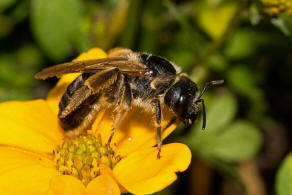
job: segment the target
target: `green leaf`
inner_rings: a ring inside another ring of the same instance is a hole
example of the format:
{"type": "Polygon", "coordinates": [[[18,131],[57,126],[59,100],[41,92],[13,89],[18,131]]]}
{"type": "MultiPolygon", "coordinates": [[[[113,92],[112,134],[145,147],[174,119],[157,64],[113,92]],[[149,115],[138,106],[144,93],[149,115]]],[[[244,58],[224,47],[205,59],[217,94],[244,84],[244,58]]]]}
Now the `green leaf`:
{"type": "Polygon", "coordinates": [[[0,13],[0,26],[1,24],[0,31],[0,38],[7,36],[12,32],[14,27],[14,23],[12,19],[11,18],[4,15],[1,15],[0,13]]]}
{"type": "Polygon", "coordinates": [[[137,33],[137,29],[139,22],[139,13],[142,2],[134,0],[129,0],[130,4],[128,9],[128,13],[126,21],[126,25],[124,27],[123,33],[121,38],[121,42],[120,44],[124,47],[129,47],[129,48],[133,47],[136,33],[137,33]]]}
{"type": "Polygon", "coordinates": [[[292,195],[292,157],[290,153],[284,160],[281,166],[278,170],[276,177],[276,191],[277,195],[292,195]]]}
{"type": "Polygon", "coordinates": [[[233,162],[245,160],[250,158],[254,156],[258,151],[260,147],[261,143],[261,136],[258,130],[253,124],[246,121],[236,121],[236,122],[219,134],[218,133],[216,137],[207,147],[209,148],[204,148],[204,150],[208,150],[207,152],[209,156],[216,157],[225,161],[233,162]]]}
{"type": "Polygon", "coordinates": [[[251,24],[255,26],[256,25],[260,22],[261,18],[260,11],[258,5],[257,6],[256,2],[255,2],[251,4],[250,7],[249,11],[250,13],[249,17],[251,22],[251,24]]]}
{"type": "Polygon", "coordinates": [[[39,67],[42,63],[42,56],[40,51],[35,45],[29,44],[25,44],[27,45],[24,45],[17,50],[14,55],[14,59],[19,61],[22,63],[18,63],[18,66],[24,68],[22,69],[26,69],[27,72],[30,72],[35,73],[39,68],[39,67]]]}
{"type": "Polygon", "coordinates": [[[282,14],[277,17],[279,18],[273,18],[271,19],[271,23],[279,29],[284,34],[287,36],[291,36],[292,28],[292,15],[286,14],[282,14]]]}
{"type": "Polygon", "coordinates": [[[281,18],[272,18],[271,21],[271,23],[281,31],[287,36],[289,36],[291,32],[291,28],[290,30],[289,27],[288,22],[285,21],[281,18]]]}
{"type": "Polygon", "coordinates": [[[238,121],[231,123],[235,116],[237,107],[235,97],[229,94],[224,94],[220,95],[217,95],[209,105],[207,105],[207,124],[205,132],[200,130],[201,124],[196,125],[195,127],[187,137],[186,142],[191,148],[195,153],[204,158],[211,159],[218,159],[222,160],[226,162],[235,162],[243,160],[250,158],[255,155],[259,148],[261,144],[261,136],[259,132],[256,127],[252,124],[246,121],[238,121]]]}
{"type": "Polygon", "coordinates": [[[80,0],[52,0],[48,1],[42,0],[32,0],[32,15],[31,17],[32,29],[38,42],[52,59],[56,60],[60,60],[65,58],[69,53],[71,49],[73,43],[79,40],[80,32],[81,7],[82,5],[80,0]]]}
{"type": "Polygon", "coordinates": [[[214,69],[214,70],[219,72],[220,71],[224,71],[226,70],[228,65],[228,61],[223,56],[218,53],[215,53],[211,55],[206,60],[206,65],[211,68],[214,69]]]}
{"type": "Polygon", "coordinates": [[[194,126],[194,127],[191,132],[187,137],[186,143],[187,141],[192,148],[193,149],[199,149],[210,142],[213,138],[214,134],[218,132],[219,131],[223,130],[224,127],[228,126],[235,116],[237,108],[237,105],[235,97],[230,94],[221,94],[223,95],[218,95],[214,97],[212,102],[208,104],[208,101],[205,101],[206,106],[207,120],[206,129],[203,131],[201,131],[202,123],[202,117],[200,118],[200,122],[194,126]]]}
{"type": "Polygon", "coordinates": [[[256,88],[255,76],[254,76],[253,72],[244,65],[241,65],[237,66],[233,66],[228,72],[227,76],[228,81],[233,89],[241,94],[242,94],[249,97],[251,95],[252,95],[256,88]]]}
{"type": "Polygon", "coordinates": [[[254,156],[258,151],[262,142],[260,134],[254,125],[246,121],[237,121],[229,127],[220,132],[213,134],[204,133],[204,136],[197,136],[195,143],[190,143],[190,147],[200,156],[206,159],[219,159],[226,162],[236,162],[248,159],[254,156]]]}
{"type": "Polygon", "coordinates": [[[0,85],[0,102],[2,102],[12,100],[28,100],[33,98],[31,94],[31,91],[26,88],[9,88],[1,87],[0,85]]]}
{"type": "Polygon", "coordinates": [[[282,38],[276,34],[271,32],[261,31],[256,31],[253,29],[246,28],[242,29],[238,29],[235,33],[229,40],[226,46],[225,52],[226,56],[230,59],[242,59],[254,57],[263,49],[271,47],[274,45],[276,45],[280,43],[278,42],[282,42],[282,38]]]}
{"type": "Polygon", "coordinates": [[[214,39],[218,39],[223,35],[227,28],[230,22],[234,16],[237,10],[237,6],[236,1],[232,1],[232,2],[214,6],[206,4],[200,7],[198,17],[198,23],[203,30],[212,38],[214,39]],[[217,22],[212,22],[215,21],[217,22]]]}
{"type": "MultiPolygon", "coordinates": [[[[207,115],[207,123],[205,131],[209,133],[217,131],[221,129],[230,123],[233,119],[236,113],[237,107],[237,105],[235,97],[230,94],[223,94],[214,97],[213,102],[212,101],[209,105],[207,101],[206,103],[207,111],[206,109],[207,115]]],[[[196,128],[200,129],[202,125],[197,125],[196,128]]]]}
{"type": "Polygon", "coordinates": [[[0,12],[1,12],[5,9],[11,5],[16,1],[14,0],[1,0],[0,3],[0,12]]]}
{"type": "Polygon", "coordinates": [[[28,0],[21,0],[23,1],[18,1],[15,5],[11,11],[9,15],[13,20],[16,24],[18,24],[22,21],[28,18],[28,16],[30,12],[29,5],[30,7],[30,1],[28,0]]]}

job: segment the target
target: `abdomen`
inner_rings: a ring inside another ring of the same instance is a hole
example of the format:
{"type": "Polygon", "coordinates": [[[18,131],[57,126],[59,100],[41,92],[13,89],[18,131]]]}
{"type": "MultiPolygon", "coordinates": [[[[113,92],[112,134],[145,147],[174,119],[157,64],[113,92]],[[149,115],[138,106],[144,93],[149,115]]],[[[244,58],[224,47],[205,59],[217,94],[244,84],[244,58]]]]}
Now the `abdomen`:
{"type": "Polygon", "coordinates": [[[84,86],[84,82],[93,74],[86,74],[84,73],[78,77],[68,86],[66,91],[63,95],[59,104],[59,113],[58,117],[59,117],[60,124],[65,131],[67,132],[76,130],[81,131],[86,128],[87,128],[91,125],[92,121],[93,120],[89,121],[88,119],[94,117],[93,111],[96,110],[96,105],[95,105],[101,95],[97,94],[90,96],[83,102],[73,111],[64,117],[60,117],[60,113],[62,113],[68,104],[72,101],[72,97],[77,90],[83,86],[84,86]]]}

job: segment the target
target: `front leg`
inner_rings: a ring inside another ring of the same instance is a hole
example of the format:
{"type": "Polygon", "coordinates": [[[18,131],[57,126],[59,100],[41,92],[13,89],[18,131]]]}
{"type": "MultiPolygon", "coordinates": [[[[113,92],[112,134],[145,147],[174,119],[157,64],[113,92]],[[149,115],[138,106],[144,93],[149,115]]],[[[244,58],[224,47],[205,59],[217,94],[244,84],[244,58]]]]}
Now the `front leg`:
{"type": "Polygon", "coordinates": [[[132,103],[132,94],[131,89],[126,76],[123,76],[123,82],[121,85],[119,90],[117,90],[122,92],[121,98],[120,96],[116,97],[118,98],[118,104],[120,105],[118,109],[117,113],[114,119],[114,122],[110,137],[109,138],[107,144],[107,146],[109,146],[111,141],[118,126],[123,118],[130,108],[132,103]]]}
{"type": "Polygon", "coordinates": [[[155,99],[154,101],[155,111],[155,116],[156,120],[155,121],[155,125],[157,133],[157,143],[158,151],[157,158],[158,158],[162,157],[160,156],[162,144],[161,131],[161,107],[159,99],[155,99]]]}

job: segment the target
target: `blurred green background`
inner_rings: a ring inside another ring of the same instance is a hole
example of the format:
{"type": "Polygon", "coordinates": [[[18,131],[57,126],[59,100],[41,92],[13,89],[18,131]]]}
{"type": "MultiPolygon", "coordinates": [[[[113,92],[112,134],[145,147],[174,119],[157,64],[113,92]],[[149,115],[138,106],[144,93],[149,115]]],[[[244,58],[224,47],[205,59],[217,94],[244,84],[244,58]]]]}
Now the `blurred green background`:
{"type": "Polygon", "coordinates": [[[292,194],[292,156],[288,154],[291,150],[292,66],[292,14],[292,0],[144,0],[30,0],[0,0],[0,101],[15,100],[27,100],[46,96],[49,89],[55,84],[57,80],[39,81],[34,79],[33,75],[44,67],[72,60],[80,53],[92,47],[100,47],[107,50],[116,46],[123,46],[138,51],[164,56],[178,65],[202,88],[206,80],[225,79],[224,85],[212,88],[204,96],[207,109],[207,129],[201,132],[201,122],[187,129],[181,126],[164,142],[182,141],[193,150],[193,158],[189,170],[179,174],[179,178],[175,183],[158,194],[184,194],[207,195],[215,194],[222,195],[245,194],[255,195],[276,194],[281,195],[292,194]]]}

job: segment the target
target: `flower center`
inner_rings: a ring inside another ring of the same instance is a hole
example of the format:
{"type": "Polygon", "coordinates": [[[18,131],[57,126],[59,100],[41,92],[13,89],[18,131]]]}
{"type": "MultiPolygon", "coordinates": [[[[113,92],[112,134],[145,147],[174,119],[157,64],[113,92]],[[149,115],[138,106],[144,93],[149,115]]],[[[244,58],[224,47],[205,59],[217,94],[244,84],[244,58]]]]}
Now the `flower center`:
{"type": "Polygon", "coordinates": [[[64,140],[61,146],[58,146],[53,152],[54,160],[56,168],[59,172],[65,175],[71,175],[76,177],[82,181],[86,185],[94,178],[100,175],[100,169],[99,165],[102,164],[106,165],[112,169],[115,165],[121,158],[115,155],[113,150],[110,147],[102,145],[100,140],[95,137],[91,135],[83,135],[70,140],[64,140]]]}

